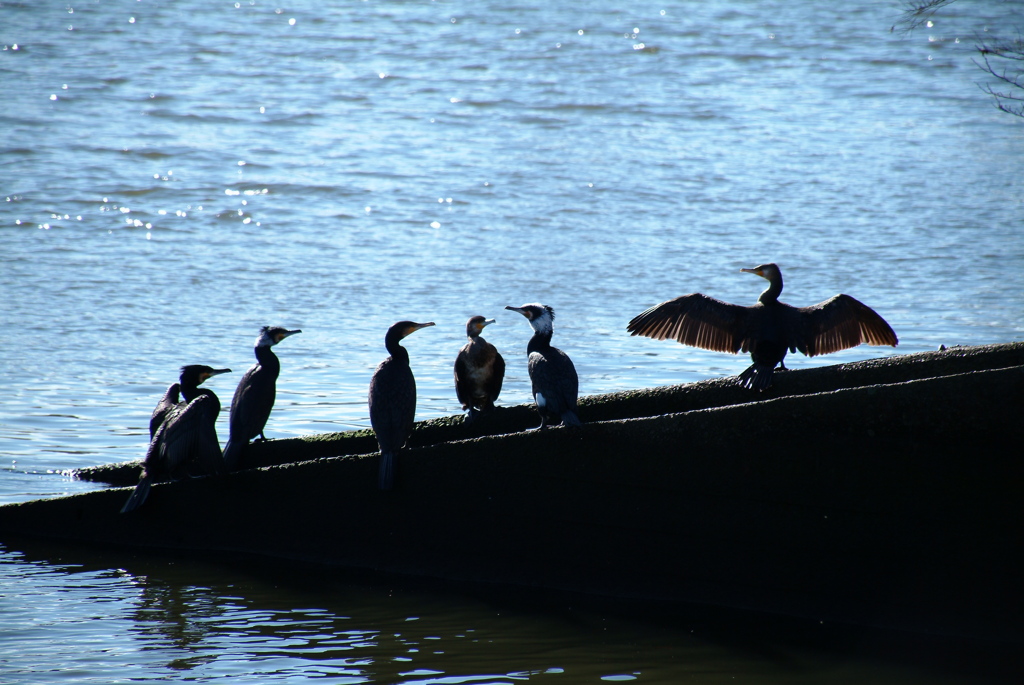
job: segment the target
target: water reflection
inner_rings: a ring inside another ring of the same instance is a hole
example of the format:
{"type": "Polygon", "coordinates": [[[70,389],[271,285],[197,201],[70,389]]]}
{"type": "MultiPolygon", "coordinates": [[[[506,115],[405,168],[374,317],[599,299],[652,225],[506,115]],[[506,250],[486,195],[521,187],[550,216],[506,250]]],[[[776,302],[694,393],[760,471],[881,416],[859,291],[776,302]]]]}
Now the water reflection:
{"type": "Polygon", "coordinates": [[[186,676],[195,681],[263,682],[325,677],[332,683],[683,682],[787,682],[965,683],[996,682],[1020,665],[1020,657],[992,645],[884,633],[693,607],[641,607],[602,600],[526,591],[462,588],[402,579],[380,579],[328,569],[239,559],[207,561],[30,545],[14,551],[0,547],[0,582],[25,610],[5,601],[2,612],[8,652],[21,655],[11,662],[27,682],[46,683],[71,669],[89,679],[147,679],[186,676]]]}
{"type": "Polygon", "coordinates": [[[140,588],[140,593],[129,616],[134,623],[130,631],[146,643],[145,650],[170,650],[191,655],[172,659],[167,665],[173,670],[189,670],[215,659],[214,654],[201,654],[201,648],[210,631],[213,620],[224,616],[226,610],[219,607],[207,588],[172,584],[145,576],[132,577],[132,583],[140,588]]]}

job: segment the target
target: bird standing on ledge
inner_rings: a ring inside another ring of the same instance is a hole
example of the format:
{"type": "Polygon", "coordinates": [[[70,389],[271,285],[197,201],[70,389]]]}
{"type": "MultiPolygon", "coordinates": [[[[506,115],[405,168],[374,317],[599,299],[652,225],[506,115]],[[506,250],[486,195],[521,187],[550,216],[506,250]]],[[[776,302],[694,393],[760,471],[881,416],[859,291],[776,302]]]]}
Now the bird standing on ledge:
{"type": "Polygon", "coordinates": [[[250,440],[258,436],[266,441],[263,433],[276,399],[276,381],[280,372],[280,361],[271,348],[289,336],[300,333],[302,330],[289,330],[279,327],[263,326],[255,342],[255,355],[257,362],[244,374],[237,387],[231,404],[229,424],[229,437],[224,449],[224,461],[227,468],[232,471],[240,466],[243,452],[250,440]]]}
{"type": "Polygon", "coordinates": [[[171,384],[156,408],[151,419],[151,439],[144,462],[141,478],[131,496],[122,508],[121,513],[132,512],[145,502],[153,482],[170,478],[178,478],[188,475],[189,467],[201,472],[212,473],[222,470],[221,450],[216,433],[215,423],[221,408],[220,400],[212,390],[197,387],[212,376],[230,372],[230,369],[216,369],[203,365],[189,365],[181,368],[179,384],[171,384]],[[184,401],[177,402],[179,390],[184,401]]]}
{"type": "Polygon", "coordinates": [[[520,307],[506,306],[507,310],[516,311],[525,316],[535,332],[527,346],[529,375],[531,379],[533,395],[541,417],[541,424],[538,429],[545,429],[549,417],[560,421],[565,426],[578,426],[582,424],[577,415],[578,376],[572,361],[566,353],[550,344],[553,333],[554,310],[549,306],[533,302],[520,307]]]}
{"type": "Polygon", "coordinates": [[[381,453],[379,466],[378,485],[381,490],[391,490],[394,485],[395,471],[398,452],[404,447],[413,429],[416,403],[416,385],[409,363],[408,351],[399,344],[402,339],[421,328],[434,326],[434,322],[420,323],[401,321],[390,326],[385,338],[385,345],[390,356],[380,363],[371,378],[368,401],[371,425],[375,433],[381,453]]]}
{"type": "Polygon", "coordinates": [[[794,307],[777,300],[784,287],[781,272],[777,264],[769,263],[740,271],[755,274],[769,281],[769,286],[759,297],[757,304],[749,307],[727,303],[699,293],[685,295],[654,306],[633,318],[626,327],[630,333],[660,340],[673,338],[680,343],[709,350],[734,353],[749,352],[754,363],[739,376],[739,385],[759,390],[770,387],[775,366],[785,369],[783,361],[787,351],[799,351],[808,356],[815,356],[854,347],[862,343],[897,346],[897,336],[887,322],[872,309],[849,295],[840,294],[810,307],[794,307]]]}
{"type": "Polygon", "coordinates": [[[494,404],[500,393],[505,370],[505,362],[495,347],[479,335],[485,326],[494,323],[494,319],[487,319],[478,315],[470,318],[466,326],[466,331],[469,342],[462,347],[456,358],[454,369],[455,384],[457,396],[464,410],[468,409],[467,424],[473,421],[479,413],[489,412],[494,409],[494,404]]]}

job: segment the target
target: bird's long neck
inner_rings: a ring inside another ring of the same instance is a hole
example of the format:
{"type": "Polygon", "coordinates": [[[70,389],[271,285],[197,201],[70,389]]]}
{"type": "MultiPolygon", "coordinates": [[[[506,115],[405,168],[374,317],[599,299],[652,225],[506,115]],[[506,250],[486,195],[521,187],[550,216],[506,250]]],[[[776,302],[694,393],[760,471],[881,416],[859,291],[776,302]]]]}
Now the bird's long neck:
{"type": "Polygon", "coordinates": [[[386,340],[386,348],[393,360],[408,365],[409,363],[409,358],[408,351],[400,344],[399,340],[386,340]]]}
{"type": "Polygon", "coordinates": [[[254,350],[256,358],[265,373],[269,373],[276,378],[280,371],[280,362],[278,358],[273,352],[271,346],[257,346],[254,350]]]}
{"type": "Polygon", "coordinates": [[[183,401],[187,403],[190,402],[203,392],[201,391],[194,379],[182,379],[180,386],[180,391],[183,401]]]}
{"type": "Polygon", "coordinates": [[[763,304],[773,304],[777,301],[783,289],[783,280],[781,274],[777,273],[770,276],[769,280],[769,287],[759,295],[758,301],[763,304]]]}
{"type": "Polygon", "coordinates": [[[543,351],[551,348],[551,341],[553,333],[551,330],[546,331],[536,331],[528,343],[527,352],[529,354],[535,351],[543,351]]]}

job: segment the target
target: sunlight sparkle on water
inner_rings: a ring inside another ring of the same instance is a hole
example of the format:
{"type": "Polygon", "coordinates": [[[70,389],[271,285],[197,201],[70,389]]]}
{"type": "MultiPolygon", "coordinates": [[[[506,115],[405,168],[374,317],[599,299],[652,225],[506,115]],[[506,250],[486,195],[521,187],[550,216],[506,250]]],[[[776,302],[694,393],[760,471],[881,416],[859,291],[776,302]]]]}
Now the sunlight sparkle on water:
{"type": "MultiPolygon", "coordinates": [[[[591,3],[583,17],[572,3],[544,3],[542,13],[526,16],[514,3],[476,3],[464,23],[454,3],[346,3],[369,11],[310,14],[307,3],[188,3],[189,12],[164,12],[169,4],[132,0],[124,3],[18,3],[1,47],[14,88],[5,89],[5,317],[17,325],[0,367],[0,504],[106,487],[70,479],[67,469],[141,458],[147,419],[178,365],[208,356],[250,365],[252,328],[264,318],[296,321],[317,337],[280,351],[284,369],[268,438],[295,438],[341,428],[366,428],[366,383],[382,355],[383,325],[410,308],[438,320],[437,334],[413,340],[420,420],[458,413],[451,381],[452,350],[461,343],[469,308],[499,308],[506,297],[549,299],[566,315],[560,319],[567,350],[579,365],[581,395],[726,377],[747,366],[745,358],[629,337],[623,319],[657,302],[695,290],[751,304],[760,289],[734,275],[748,258],[792,264],[793,303],[809,304],[843,289],[893,318],[902,346],[892,353],[1022,338],[1017,136],[974,84],[969,41],[918,30],[912,45],[886,33],[890,22],[875,12],[844,13],[841,22],[814,3],[742,3],[744,11],[723,11],[722,3],[691,3],[669,22],[667,8],[624,13],[621,3],[591,3]],[[167,292],[184,321],[207,316],[202,337],[165,335],[167,292]],[[938,260],[951,269],[957,289],[931,288],[909,260],[938,260]],[[847,279],[822,266],[825,250],[868,266],[847,279]],[[58,43],[73,29],[111,69],[58,43]],[[913,68],[922,53],[953,68],[939,74],[913,68]],[[427,221],[429,197],[459,221],[427,221]],[[656,28],[621,30],[628,19],[664,19],[656,28]],[[524,243],[545,243],[532,260],[514,260],[524,243]],[[858,111],[856,127],[836,125],[840,112],[858,111]],[[948,160],[956,159],[955,193],[949,193],[948,160]],[[135,1],[146,20],[123,17],[135,1]],[[152,167],[174,162],[182,173],[152,167]]],[[[62,551],[57,560],[15,558],[0,545],[4,666],[24,682],[853,682],[986,685],[973,674],[937,673],[801,646],[799,656],[776,634],[760,648],[760,624],[733,631],[735,615],[707,619],[716,640],[687,637],[691,621],[622,622],[546,601],[405,586],[395,579],[364,585],[359,576],[323,575],[324,582],[288,582],[276,564],[194,563],[175,556],[62,551]]],[[[501,401],[509,406],[532,402],[523,349],[530,327],[511,323],[491,329],[510,369],[501,401]]],[[[793,365],[820,366],[890,353],[870,346],[793,365]]],[[[969,36],[984,27],[957,14],[957,31],[969,36]]],[[[214,385],[225,406],[234,383],[214,385]]]]}

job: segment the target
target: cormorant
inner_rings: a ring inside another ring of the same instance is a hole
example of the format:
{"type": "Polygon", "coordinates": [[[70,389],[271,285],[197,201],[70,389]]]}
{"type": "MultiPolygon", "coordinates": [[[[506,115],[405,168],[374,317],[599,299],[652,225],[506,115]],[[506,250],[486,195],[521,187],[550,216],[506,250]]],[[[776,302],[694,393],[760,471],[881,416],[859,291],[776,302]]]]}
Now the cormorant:
{"type": "Polygon", "coordinates": [[[436,325],[432,322],[420,323],[401,321],[390,326],[385,338],[385,346],[390,355],[377,366],[370,383],[368,400],[371,425],[375,433],[381,453],[379,466],[378,487],[383,490],[391,490],[394,484],[395,464],[398,453],[406,443],[413,429],[416,401],[416,385],[409,363],[408,351],[399,344],[402,339],[419,329],[436,325]]]}
{"type": "Polygon", "coordinates": [[[181,404],[183,394],[185,404],[194,399],[198,391],[198,386],[214,375],[229,372],[230,369],[217,370],[205,365],[187,365],[180,368],[180,381],[170,385],[153,411],[150,422],[150,436],[151,440],[170,412],[181,404]]]}
{"type": "Polygon", "coordinates": [[[760,390],[770,387],[775,366],[785,369],[783,361],[787,351],[799,351],[810,357],[830,353],[864,344],[897,346],[897,336],[887,322],[872,309],[850,296],[841,294],[810,307],[794,307],[777,300],[784,286],[781,273],[777,264],[769,263],[740,271],[755,274],[769,281],[769,287],[760,295],[757,304],[749,307],[726,303],[699,293],[685,295],[654,306],[633,318],[626,327],[634,335],[641,335],[660,340],[672,338],[683,344],[721,352],[750,352],[753,364],[739,376],[739,385],[760,390]]]}
{"type": "Polygon", "coordinates": [[[190,466],[197,466],[201,471],[216,472],[222,469],[221,449],[216,434],[215,423],[221,408],[219,399],[213,390],[197,386],[212,376],[230,372],[230,369],[215,369],[201,364],[181,367],[180,384],[170,386],[157,406],[151,419],[152,436],[144,462],[144,468],[139,482],[120,513],[133,511],[143,504],[154,481],[185,476],[190,466]],[[185,398],[180,402],[176,402],[179,393],[185,398]]]}
{"type": "Polygon", "coordinates": [[[505,370],[505,362],[495,346],[480,336],[484,327],[494,322],[494,319],[487,319],[478,315],[470,318],[466,326],[466,334],[470,341],[460,349],[455,362],[454,373],[456,392],[463,409],[468,409],[467,424],[476,418],[477,413],[487,412],[494,409],[494,403],[500,393],[505,370]]]}
{"type": "Polygon", "coordinates": [[[250,440],[258,436],[266,441],[263,432],[276,398],[276,381],[280,372],[280,361],[270,348],[290,336],[301,332],[301,330],[290,330],[280,327],[262,326],[255,342],[255,355],[257,362],[244,374],[235,391],[230,408],[229,437],[224,449],[224,462],[229,471],[238,468],[243,453],[250,440]]]}
{"type": "Polygon", "coordinates": [[[535,332],[527,346],[528,366],[534,398],[541,417],[541,424],[537,429],[545,429],[549,418],[559,419],[564,426],[580,426],[581,422],[576,414],[578,391],[578,375],[569,356],[550,344],[553,333],[554,310],[549,306],[533,302],[520,307],[506,306],[507,310],[516,311],[526,317],[535,332]]]}

